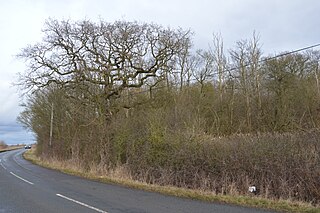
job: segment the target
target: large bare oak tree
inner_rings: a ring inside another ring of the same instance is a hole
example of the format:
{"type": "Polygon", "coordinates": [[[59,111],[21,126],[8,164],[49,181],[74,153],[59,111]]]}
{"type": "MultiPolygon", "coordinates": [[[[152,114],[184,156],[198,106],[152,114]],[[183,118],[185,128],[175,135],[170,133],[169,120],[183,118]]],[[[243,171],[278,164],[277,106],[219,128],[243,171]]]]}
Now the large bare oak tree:
{"type": "Polygon", "coordinates": [[[41,42],[27,47],[23,49],[19,56],[28,62],[28,69],[25,73],[21,73],[19,84],[25,89],[33,91],[45,88],[52,84],[56,86],[69,89],[71,91],[76,91],[79,96],[88,98],[91,100],[101,100],[105,108],[104,114],[109,118],[110,114],[109,106],[112,100],[120,96],[123,91],[130,88],[139,88],[150,82],[156,84],[158,80],[163,79],[164,73],[170,63],[185,47],[184,47],[190,40],[190,32],[179,29],[174,30],[153,24],[143,24],[135,22],[118,21],[111,23],[101,21],[97,24],[87,20],[77,22],[65,21],[60,21],[51,19],[46,21],[44,31],[44,36],[41,42]]]}

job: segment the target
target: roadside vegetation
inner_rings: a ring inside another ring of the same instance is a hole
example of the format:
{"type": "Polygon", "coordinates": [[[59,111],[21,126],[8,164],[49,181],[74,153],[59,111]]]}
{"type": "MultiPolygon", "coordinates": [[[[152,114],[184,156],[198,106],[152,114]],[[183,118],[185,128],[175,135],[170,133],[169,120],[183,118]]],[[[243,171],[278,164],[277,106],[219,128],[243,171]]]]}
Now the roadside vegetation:
{"type": "Polygon", "coordinates": [[[8,146],[4,141],[0,140],[0,150],[3,150],[7,148],[8,146]]]}
{"type": "Polygon", "coordinates": [[[25,109],[18,118],[20,122],[33,131],[37,138],[36,156],[45,163],[57,164],[60,169],[82,172],[110,178],[114,181],[129,180],[135,184],[147,187],[164,187],[191,197],[195,192],[200,199],[226,201],[232,196],[232,203],[249,205],[270,208],[295,212],[319,212],[316,207],[320,204],[320,119],[319,51],[301,51],[293,53],[284,53],[275,57],[263,57],[258,35],[254,33],[252,39],[237,41],[233,49],[225,51],[221,36],[214,35],[209,48],[197,50],[192,43],[192,32],[179,29],[170,29],[155,25],[121,21],[113,23],[83,21],[79,22],[48,20],[45,26],[43,42],[24,48],[19,56],[27,62],[30,69],[20,75],[19,84],[22,90],[29,91],[29,97],[24,105],[25,109]],[[254,185],[258,190],[252,195],[247,189],[254,185]],[[286,207],[272,207],[276,203],[286,207]],[[307,205],[305,210],[295,209],[307,205]]]}
{"type": "Polygon", "coordinates": [[[10,145],[10,146],[5,143],[4,141],[0,140],[0,152],[8,151],[18,149],[23,147],[23,145],[10,145]]]}
{"type": "Polygon", "coordinates": [[[199,189],[190,189],[167,185],[163,186],[155,184],[149,184],[145,182],[137,181],[133,180],[129,177],[123,174],[123,170],[119,169],[119,170],[106,173],[102,175],[96,171],[92,170],[88,171],[71,164],[67,161],[63,161],[51,158],[50,159],[39,157],[35,154],[35,149],[24,152],[24,158],[34,163],[47,168],[58,170],[65,173],[78,176],[97,181],[108,183],[117,184],[128,187],[143,190],[160,193],[173,196],[200,200],[208,202],[214,202],[238,205],[243,206],[265,209],[273,210],[281,212],[311,213],[320,212],[320,209],[309,203],[295,201],[291,200],[275,199],[268,199],[261,196],[244,195],[234,194],[223,195],[221,194],[216,194],[212,192],[199,189]]]}

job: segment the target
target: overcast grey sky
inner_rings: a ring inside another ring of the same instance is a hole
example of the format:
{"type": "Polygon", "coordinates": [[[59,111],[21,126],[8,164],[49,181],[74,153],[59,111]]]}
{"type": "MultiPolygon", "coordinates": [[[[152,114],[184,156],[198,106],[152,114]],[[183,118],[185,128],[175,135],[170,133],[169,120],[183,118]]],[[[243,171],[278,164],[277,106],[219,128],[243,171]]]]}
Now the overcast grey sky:
{"type": "Polygon", "coordinates": [[[75,20],[88,19],[95,21],[101,19],[111,22],[119,20],[151,22],[174,28],[179,27],[190,29],[195,33],[194,40],[195,48],[206,48],[212,37],[212,33],[221,33],[227,50],[231,48],[237,40],[251,38],[254,30],[260,34],[262,47],[264,55],[276,54],[280,52],[293,50],[320,43],[320,29],[319,25],[320,15],[320,0],[269,0],[265,1],[257,0],[111,0],[0,0],[0,45],[0,139],[9,144],[28,143],[33,140],[31,133],[27,132],[16,122],[16,118],[21,110],[19,96],[16,89],[10,85],[16,81],[17,72],[23,72],[25,66],[23,62],[18,60],[13,56],[19,53],[20,49],[30,44],[41,41],[42,35],[41,30],[46,19],[50,18],[75,20]]]}

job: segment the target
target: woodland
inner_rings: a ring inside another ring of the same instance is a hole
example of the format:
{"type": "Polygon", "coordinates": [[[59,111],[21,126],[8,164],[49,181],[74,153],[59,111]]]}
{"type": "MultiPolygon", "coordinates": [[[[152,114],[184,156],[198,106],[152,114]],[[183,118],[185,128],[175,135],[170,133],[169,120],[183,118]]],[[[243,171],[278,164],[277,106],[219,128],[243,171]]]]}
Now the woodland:
{"type": "Polygon", "coordinates": [[[111,23],[103,21],[93,22],[87,20],[77,21],[48,19],[44,27],[42,42],[27,46],[17,56],[26,62],[28,69],[20,75],[17,84],[25,96],[24,110],[17,119],[34,133],[37,143],[36,155],[67,162],[84,171],[95,171],[101,175],[120,169],[122,175],[131,179],[153,184],[166,185],[211,191],[217,194],[248,194],[248,187],[254,185],[259,189],[258,194],[263,197],[299,200],[318,204],[320,200],[320,130],[320,101],[319,66],[320,52],[311,48],[302,51],[284,52],[274,56],[264,56],[258,33],[253,33],[252,38],[237,41],[231,49],[225,50],[222,36],[214,33],[207,49],[199,49],[193,45],[194,33],[189,30],[168,28],[155,24],[121,21],[111,23]]]}

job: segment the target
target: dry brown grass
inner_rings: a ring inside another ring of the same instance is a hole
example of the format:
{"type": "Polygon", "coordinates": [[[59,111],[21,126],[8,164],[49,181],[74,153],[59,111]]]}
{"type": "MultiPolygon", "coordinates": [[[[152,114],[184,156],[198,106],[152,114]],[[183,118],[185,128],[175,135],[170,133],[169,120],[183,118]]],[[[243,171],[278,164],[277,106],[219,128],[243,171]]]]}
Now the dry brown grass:
{"type": "Polygon", "coordinates": [[[49,159],[40,158],[35,155],[35,150],[33,149],[24,153],[24,158],[38,165],[53,169],[69,174],[79,176],[90,179],[107,183],[118,184],[132,188],[155,192],[175,196],[213,202],[225,203],[258,208],[274,210],[284,212],[309,213],[316,213],[320,212],[320,208],[309,203],[278,199],[267,199],[262,197],[248,196],[232,195],[223,195],[203,190],[193,190],[184,188],[180,188],[172,186],[161,186],[154,184],[148,184],[145,182],[134,181],[125,167],[119,167],[102,175],[100,170],[94,166],[88,171],[84,171],[80,165],[72,161],[61,161],[53,158],[49,159]]]}
{"type": "Polygon", "coordinates": [[[15,145],[13,146],[9,146],[5,148],[0,148],[0,152],[9,151],[18,149],[23,148],[23,145],[15,145]]]}

